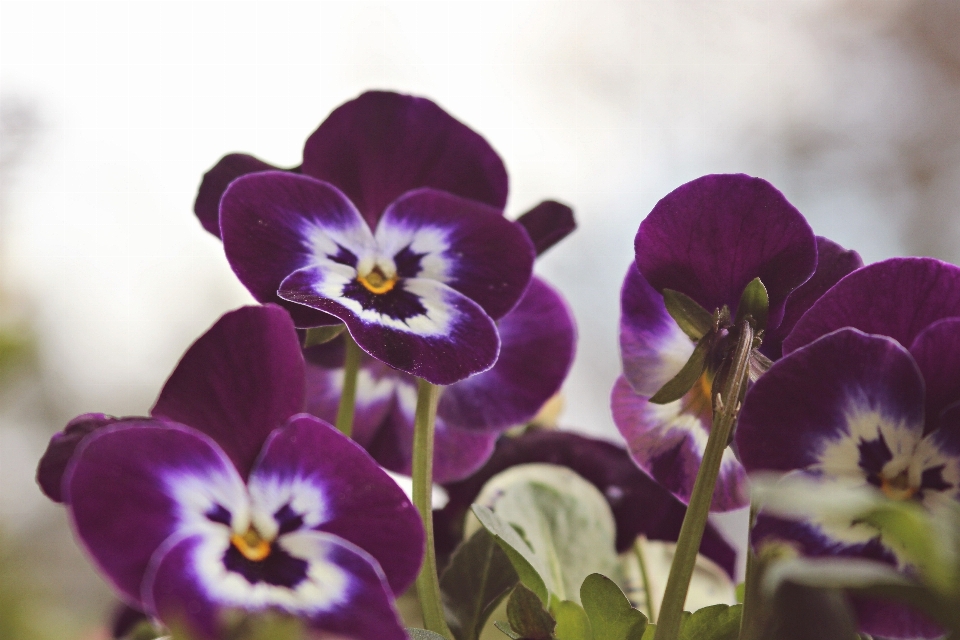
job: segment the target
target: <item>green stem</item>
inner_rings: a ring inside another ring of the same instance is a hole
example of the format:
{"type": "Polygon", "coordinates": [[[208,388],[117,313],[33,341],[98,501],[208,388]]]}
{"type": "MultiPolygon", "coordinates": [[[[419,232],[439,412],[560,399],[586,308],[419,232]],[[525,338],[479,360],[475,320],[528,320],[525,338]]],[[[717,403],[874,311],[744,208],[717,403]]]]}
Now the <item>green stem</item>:
{"type": "Polygon", "coordinates": [[[755,637],[757,633],[756,609],[759,587],[757,583],[758,575],[758,568],[757,559],[750,543],[750,536],[757,514],[757,509],[755,505],[751,505],[749,518],[745,580],[743,606],[741,614],[740,640],[750,640],[755,637]]]}
{"type": "Polygon", "coordinates": [[[344,332],[345,356],[343,385],[335,425],[338,430],[348,437],[351,437],[355,411],[355,402],[359,367],[362,351],[348,332],[344,332]]]}
{"type": "Polygon", "coordinates": [[[643,543],[646,543],[646,537],[636,539],[634,547],[634,551],[637,558],[641,576],[642,583],[645,595],[648,618],[651,623],[655,623],[657,619],[656,611],[654,601],[654,596],[648,576],[643,548],[643,543]]]}
{"type": "Polygon", "coordinates": [[[413,501],[421,516],[426,536],[424,561],[416,582],[418,595],[421,605],[425,628],[452,640],[453,636],[445,620],[441,598],[436,563],[432,515],[432,469],[434,445],[434,428],[440,387],[418,378],[418,396],[415,417],[413,452],[413,501]]]}
{"type": "Polygon", "coordinates": [[[676,640],[679,636],[683,608],[704,530],[708,520],[710,508],[723,454],[727,446],[738,414],[740,399],[748,379],[750,355],[753,345],[754,331],[748,321],[744,320],[739,327],[738,340],[729,372],[720,391],[715,397],[713,423],[708,439],[679,536],[665,591],[654,640],[676,640]]]}

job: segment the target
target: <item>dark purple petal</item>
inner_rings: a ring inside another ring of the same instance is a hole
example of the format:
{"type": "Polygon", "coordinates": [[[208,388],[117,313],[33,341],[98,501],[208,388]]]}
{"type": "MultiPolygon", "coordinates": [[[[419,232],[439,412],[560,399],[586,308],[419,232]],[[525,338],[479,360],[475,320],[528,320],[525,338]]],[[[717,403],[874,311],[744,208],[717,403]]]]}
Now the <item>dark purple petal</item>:
{"type": "Polygon", "coordinates": [[[783,344],[784,355],[841,327],[854,327],[866,333],[890,336],[908,348],[927,326],[940,319],[960,316],[960,268],[931,258],[894,258],[869,265],[850,274],[820,298],[798,322],[783,344]]]}
{"type": "Polygon", "coordinates": [[[323,498],[324,510],[323,521],[313,528],[336,535],[360,547],[378,561],[395,593],[399,594],[411,584],[418,572],[424,549],[423,530],[416,510],[395,482],[386,475],[362,448],[329,425],[312,416],[301,414],[271,436],[250,478],[251,493],[255,493],[255,485],[275,482],[288,485],[301,482],[314,486],[323,498]]]}
{"type": "Polygon", "coordinates": [[[430,100],[388,92],[377,91],[366,93],[334,110],[306,142],[303,155],[303,173],[331,183],[343,191],[358,208],[371,228],[375,228],[384,209],[405,192],[423,187],[435,188],[502,209],[506,202],[508,185],[506,171],[498,155],[482,137],[452,117],[430,100]]]}
{"type": "MultiPolygon", "coordinates": [[[[614,444],[568,432],[529,430],[521,436],[500,438],[493,455],[479,471],[465,480],[445,485],[449,498],[447,506],[434,514],[436,541],[440,553],[450,553],[462,537],[463,518],[484,485],[491,478],[509,467],[529,463],[547,463],[568,467],[597,487],[606,498],[616,519],[617,529],[616,548],[619,553],[630,549],[639,535],[645,535],[648,539],[676,542],[686,509],[683,504],[637,467],[623,448],[614,444]]],[[[737,552],[712,525],[708,523],[699,551],[715,561],[733,578],[737,552]]]]}
{"type": "Polygon", "coordinates": [[[636,393],[650,398],[680,371],[693,353],[694,344],[667,311],[661,294],[652,288],[633,263],[628,270],[621,291],[620,344],[624,375],[636,393]]]}
{"type": "MultiPolygon", "coordinates": [[[[785,543],[802,555],[808,557],[862,558],[894,566],[898,564],[895,555],[884,547],[878,537],[864,543],[851,544],[836,539],[826,534],[816,525],[773,517],[761,513],[751,533],[751,543],[754,549],[759,550],[765,545],[773,543],[785,543]]],[[[918,612],[896,602],[864,597],[850,597],[851,603],[856,614],[859,632],[891,638],[934,638],[942,635],[942,629],[918,612]]]]}
{"type": "Polygon", "coordinates": [[[148,617],[142,610],[123,604],[119,604],[115,609],[112,617],[111,632],[111,637],[117,640],[124,640],[139,624],[150,621],[148,617]]]}
{"type": "Polygon", "coordinates": [[[285,299],[312,307],[338,317],[346,324],[351,336],[365,352],[393,367],[437,384],[447,385],[488,369],[495,363],[499,349],[499,339],[494,322],[477,304],[462,294],[437,281],[421,278],[403,279],[387,294],[360,297],[348,289],[351,281],[324,266],[299,270],[283,281],[279,293],[285,299]]]}
{"type": "Polygon", "coordinates": [[[245,174],[282,169],[262,161],[255,157],[246,154],[232,153],[223,157],[209,170],[205,173],[200,185],[194,205],[194,210],[204,229],[219,238],[220,234],[219,211],[221,197],[231,182],[237,178],[245,174]]]}
{"type": "Polygon", "coordinates": [[[572,363],[576,339],[576,330],[572,315],[562,297],[541,279],[534,278],[516,307],[500,320],[498,327],[501,343],[500,354],[494,367],[487,371],[468,378],[443,389],[438,406],[438,417],[448,425],[468,429],[502,430],[528,421],[533,418],[547,400],[559,391],[572,363]]]}
{"type": "Polygon", "coordinates": [[[941,411],[960,400],[960,318],[947,318],[933,323],[920,332],[909,348],[924,378],[926,391],[925,412],[927,434],[938,426],[941,411]]]}
{"type": "Polygon", "coordinates": [[[245,307],[226,314],[190,347],[166,383],[151,413],[155,417],[167,418],[202,431],[216,441],[245,478],[271,430],[285,423],[290,416],[302,411],[304,399],[304,367],[297,336],[289,315],[279,307],[269,305],[262,307],[245,307]]]}
{"type": "Polygon", "coordinates": [[[337,323],[332,317],[288,302],[277,296],[282,280],[298,269],[324,261],[343,261],[332,250],[352,248],[341,246],[350,242],[371,242],[372,237],[352,203],[333,186],[302,175],[282,172],[264,172],[241,177],[231,183],[221,202],[221,228],[226,256],[238,278],[257,300],[263,303],[274,302],[287,307],[298,326],[305,327],[337,323]]]}
{"type": "Polygon", "coordinates": [[[841,329],[778,361],[748,390],[737,429],[736,440],[741,461],[749,471],[766,470],[788,471],[817,465],[832,474],[870,474],[879,472],[893,442],[905,438],[915,443],[920,437],[923,426],[924,386],[919,370],[907,351],[892,339],[864,334],[854,329],[841,329]],[[836,457],[842,453],[846,456],[842,461],[836,457]]]}
{"type": "Polygon", "coordinates": [[[774,361],[782,356],[782,342],[794,327],[802,315],[822,296],[841,279],[853,271],[863,266],[862,259],[856,251],[846,249],[826,238],[817,236],[817,266],[813,276],[790,294],[787,299],[783,318],[779,326],[765,332],[761,350],[774,361]]]}
{"type": "MultiPolygon", "coordinates": [[[[141,602],[141,585],[151,557],[170,535],[182,527],[192,526],[184,512],[183,495],[178,501],[177,488],[202,482],[225,495],[244,495],[243,483],[232,464],[214,442],[200,432],[167,423],[145,419],[106,427],[85,438],[69,466],[64,481],[65,496],[75,532],[99,568],[130,604],[137,605],[141,602]]],[[[189,497],[198,504],[210,496],[194,494],[189,497]]],[[[222,505],[229,510],[232,504],[222,505]]]]}
{"type": "Polygon", "coordinates": [[[70,421],[62,431],[53,435],[47,448],[38,465],[36,480],[44,494],[55,502],[63,502],[62,489],[62,482],[64,474],[70,460],[81,441],[88,435],[96,430],[124,419],[114,417],[103,414],[88,413],[79,416],[70,421]]]}
{"type": "Polygon", "coordinates": [[[541,255],[575,230],[577,225],[571,208],[559,202],[548,200],[542,202],[519,217],[516,222],[523,226],[533,243],[537,256],[541,255]]]}
{"type": "Polygon", "coordinates": [[[490,317],[498,319],[514,307],[530,281],[535,254],[531,240],[521,226],[502,217],[497,210],[480,203],[430,189],[422,189],[404,195],[387,208],[375,233],[379,247],[395,259],[400,274],[405,276],[399,257],[404,254],[417,261],[417,270],[408,277],[431,278],[444,283],[478,303],[490,317]]]}
{"type": "Polygon", "coordinates": [[[311,574],[290,588],[265,582],[249,583],[237,575],[231,575],[232,585],[223,578],[229,573],[216,574],[208,568],[219,560],[205,551],[203,536],[185,537],[169,547],[155,562],[144,589],[144,598],[166,625],[189,634],[198,640],[217,640],[224,637],[223,617],[229,610],[253,613],[274,609],[305,619],[313,629],[357,640],[405,640],[406,636],[388,593],[388,587],[374,559],[360,549],[333,535],[316,532],[301,532],[280,539],[276,544],[288,548],[295,558],[314,569],[311,574]]]}
{"type": "MultiPolygon", "coordinates": [[[[492,453],[498,434],[480,432],[449,426],[438,416],[435,426],[433,477],[435,483],[452,482],[468,476],[482,466],[492,453]]],[[[412,380],[406,379],[397,385],[396,402],[392,412],[366,446],[375,459],[384,467],[394,472],[409,475],[412,471],[412,462],[414,419],[417,395],[416,387],[412,380]]]]}
{"type": "Polygon", "coordinates": [[[813,275],[817,259],[815,236],[803,217],[772,185],[761,179],[737,174],[733,175],[707,175],[681,186],[662,199],[640,225],[635,242],[638,269],[658,293],[667,288],[679,291],[691,297],[709,311],[727,305],[734,314],[745,285],[758,276],[767,289],[769,300],[769,329],[780,324],[787,295],[813,275]]]}
{"type": "MultiPolygon", "coordinates": [[[[612,395],[612,408],[614,420],[627,445],[634,462],[682,502],[688,502],[700,467],[711,423],[709,398],[698,389],[699,383],[681,400],[663,405],[649,403],[645,397],[637,394],[622,375],[615,384],[612,395]]],[[[749,504],[746,475],[730,448],[724,451],[710,511],[719,512],[741,508],[749,504]]]]}

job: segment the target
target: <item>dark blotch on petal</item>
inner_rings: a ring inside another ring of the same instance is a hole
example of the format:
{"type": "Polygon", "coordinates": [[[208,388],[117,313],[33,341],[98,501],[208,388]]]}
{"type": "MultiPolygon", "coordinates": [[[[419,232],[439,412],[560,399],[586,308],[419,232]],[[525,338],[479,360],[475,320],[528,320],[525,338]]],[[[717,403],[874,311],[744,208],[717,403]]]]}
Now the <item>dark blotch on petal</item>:
{"type": "MultiPolygon", "coordinates": [[[[644,535],[649,539],[673,542],[677,540],[686,509],[682,503],[637,467],[624,449],[614,444],[568,432],[532,430],[516,438],[501,437],[492,458],[475,474],[466,480],[445,485],[450,500],[444,510],[434,511],[435,537],[438,553],[450,553],[461,540],[463,517],[485,483],[495,475],[512,466],[529,463],[548,463],[568,467],[596,486],[607,499],[615,517],[617,528],[616,548],[620,553],[630,548],[638,535],[644,535]]],[[[719,564],[729,575],[734,576],[736,552],[714,527],[708,523],[699,551],[719,564]]]]}
{"type": "Polygon", "coordinates": [[[942,464],[937,466],[925,469],[921,475],[921,482],[920,486],[921,490],[946,491],[954,486],[944,480],[942,474],[946,465],[942,464]]]}
{"type": "Polygon", "coordinates": [[[308,562],[290,555],[278,545],[274,544],[268,556],[260,561],[254,561],[247,559],[235,546],[230,545],[223,559],[226,568],[241,575],[252,584],[263,582],[273,585],[293,589],[307,577],[308,562]]]}
{"type": "Polygon", "coordinates": [[[213,508],[205,514],[208,520],[228,526],[231,526],[232,519],[232,515],[226,508],[219,504],[215,504],[213,508]]]}
{"type": "Polygon", "coordinates": [[[534,246],[537,256],[541,255],[575,230],[577,225],[572,210],[569,206],[548,199],[522,215],[516,220],[527,232],[534,246]]]}
{"type": "Polygon", "coordinates": [[[427,311],[418,296],[404,289],[403,281],[398,281],[392,290],[384,293],[373,293],[357,280],[353,280],[343,287],[342,296],[356,301],[366,310],[372,310],[396,320],[404,321],[417,316],[425,315],[427,311]]]}
{"type": "Polygon", "coordinates": [[[397,269],[397,275],[402,278],[412,278],[418,276],[421,270],[421,262],[426,253],[417,253],[412,251],[408,245],[395,255],[393,259],[397,269]]]}
{"type": "Polygon", "coordinates": [[[45,452],[38,465],[36,480],[44,494],[55,502],[63,502],[62,489],[62,481],[64,473],[77,447],[86,436],[96,430],[113,423],[119,422],[124,419],[99,414],[89,413],[76,417],[67,424],[63,431],[56,434],[52,437],[45,452]]]}
{"type": "Polygon", "coordinates": [[[858,463],[861,469],[863,469],[871,483],[879,483],[879,477],[883,469],[884,465],[892,459],[892,453],[889,448],[882,433],[878,431],[878,438],[875,440],[865,440],[861,438],[858,444],[859,459],[858,463]]]}
{"type": "Polygon", "coordinates": [[[286,504],[274,514],[274,520],[278,523],[280,535],[296,530],[302,527],[304,523],[303,516],[293,510],[290,504],[286,504]]]}

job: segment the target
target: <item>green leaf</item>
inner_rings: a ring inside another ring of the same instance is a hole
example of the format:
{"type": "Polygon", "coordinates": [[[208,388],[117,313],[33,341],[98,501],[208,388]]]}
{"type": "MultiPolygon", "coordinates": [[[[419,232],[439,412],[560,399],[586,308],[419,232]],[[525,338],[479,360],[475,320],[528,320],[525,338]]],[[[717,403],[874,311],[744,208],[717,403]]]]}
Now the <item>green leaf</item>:
{"type": "Polygon", "coordinates": [[[748,315],[753,318],[753,326],[755,331],[765,330],[767,324],[769,308],[768,292],[758,276],[752,280],[745,288],[738,304],[735,325],[739,326],[748,315]]]}
{"type": "Polygon", "coordinates": [[[714,318],[712,314],[701,306],[695,301],[681,292],[669,289],[663,289],[664,302],[667,310],[683,331],[693,340],[698,340],[711,331],[714,327],[714,318]]]}
{"type": "Polygon", "coordinates": [[[704,608],[697,611],[685,618],[681,627],[680,640],[737,640],[739,634],[742,605],[736,605],[732,606],[721,604],[704,608]]]}
{"type": "Polygon", "coordinates": [[[505,552],[513,567],[516,571],[522,584],[532,591],[545,602],[549,600],[549,590],[542,576],[549,575],[542,563],[534,554],[530,546],[520,536],[514,528],[502,520],[490,509],[481,505],[475,504],[471,508],[482,525],[496,540],[501,549],[505,552]]]}
{"type": "Polygon", "coordinates": [[[307,329],[302,348],[306,348],[323,344],[331,341],[340,335],[345,329],[345,324],[339,323],[340,324],[321,326],[307,329]]]}
{"type": "MultiPolygon", "coordinates": [[[[547,464],[526,464],[512,467],[488,481],[477,498],[477,502],[492,509],[501,521],[519,528],[524,533],[522,547],[517,549],[537,571],[547,591],[559,600],[579,601],[580,585],[589,574],[599,572],[609,575],[618,575],[619,567],[615,546],[615,522],[608,503],[596,487],[566,467],[547,464]]],[[[524,572],[514,563],[523,583],[537,591],[524,576],[524,572]]],[[[490,531],[507,541],[502,531],[490,531]]]]}
{"type": "Polygon", "coordinates": [[[411,640],[446,640],[443,636],[435,632],[418,628],[407,628],[408,635],[411,640]]]}
{"type": "Polygon", "coordinates": [[[485,529],[481,528],[457,548],[440,580],[440,585],[447,622],[457,640],[476,640],[489,616],[499,603],[518,582],[519,577],[506,553],[498,544],[494,536],[485,529]]]}
{"type": "Polygon", "coordinates": [[[689,359],[680,371],[650,398],[649,402],[656,404],[666,404],[682,398],[698,381],[706,368],[706,362],[713,340],[706,338],[699,341],[689,359]]]}
{"type": "MultiPolygon", "coordinates": [[[[592,630],[591,622],[583,608],[571,600],[558,601],[552,611],[556,621],[555,637],[559,640],[594,640],[594,634],[592,630]]],[[[598,636],[602,639],[606,636],[598,636]]]]}
{"type": "Polygon", "coordinates": [[[513,631],[525,640],[552,640],[552,636],[556,623],[550,613],[546,611],[540,598],[532,591],[528,589],[521,582],[513,591],[508,601],[507,610],[508,620],[513,631]]]}
{"type": "Polygon", "coordinates": [[[509,626],[509,624],[498,621],[495,621],[494,624],[495,627],[504,634],[509,637],[513,640],[522,640],[521,636],[514,632],[509,626]]]}
{"type": "Polygon", "coordinates": [[[585,578],[580,590],[581,601],[589,619],[597,640],[641,640],[647,625],[647,618],[643,613],[633,607],[615,582],[603,575],[594,573],[585,578]]]}
{"type": "Polygon", "coordinates": [[[656,632],[656,624],[648,623],[642,636],[642,640],[654,640],[656,632]]]}
{"type": "Polygon", "coordinates": [[[746,582],[742,582],[737,584],[735,592],[737,603],[743,604],[746,593],[746,582]]]}

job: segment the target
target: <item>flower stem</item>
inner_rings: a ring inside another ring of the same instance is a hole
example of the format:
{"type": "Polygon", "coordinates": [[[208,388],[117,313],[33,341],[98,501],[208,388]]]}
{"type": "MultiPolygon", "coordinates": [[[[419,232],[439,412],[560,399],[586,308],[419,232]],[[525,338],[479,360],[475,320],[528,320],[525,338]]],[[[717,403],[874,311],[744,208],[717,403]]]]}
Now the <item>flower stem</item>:
{"type": "Polygon", "coordinates": [[[452,640],[453,636],[445,620],[441,598],[436,563],[432,515],[432,469],[434,446],[434,428],[440,387],[418,378],[418,396],[415,417],[413,452],[413,501],[421,516],[426,536],[426,544],[424,561],[416,582],[418,595],[421,605],[425,628],[452,640]]]}
{"type": "Polygon", "coordinates": [[[345,354],[343,386],[335,424],[336,428],[346,436],[351,438],[355,411],[355,402],[359,367],[361,356],[361,350],[348,332],[344,332],[345,354]]]}
{"type": "Polygon", "coordinates": [[[758,561],[752,547],[751,540],[751,533],[756,519],[757,511],[756,505],[751,505],[748,528],[747,552],[745,579],[743,606],[741,614],[740,640],[751,640],[756,637],[758,632],[756,616],[757,594],[759,590],[757,582],[758,577],[758,561]]]}
{"type": "Polygon", "coordinates": [[[645,559],[644,548],[646,541],[646,537],[638,538],[634,545],[634,551],[637,558],[640,574],[645,596],[648,618],[651,623],[656,623],[657,617],[654,601],[654,595],[652,591],[648,576],[645,559]]]}
{"type": "Polygon", "coordinates": [[[703,534],[707,521],[724,450],[727,446],[738,414],[741,395],[748,380],[750,355],[753,348],[754,330],[746,319],[740,324],[737,342],[729,372],[720,391],[715,397],[713,422],[679,536],[662,603],[654,640],[676,640],[679,636],[682,612],[703,534]]]}

